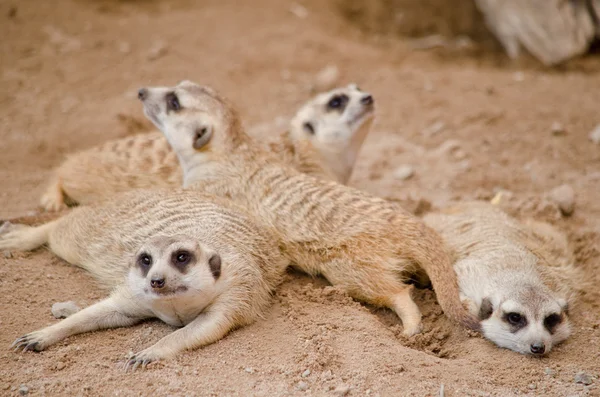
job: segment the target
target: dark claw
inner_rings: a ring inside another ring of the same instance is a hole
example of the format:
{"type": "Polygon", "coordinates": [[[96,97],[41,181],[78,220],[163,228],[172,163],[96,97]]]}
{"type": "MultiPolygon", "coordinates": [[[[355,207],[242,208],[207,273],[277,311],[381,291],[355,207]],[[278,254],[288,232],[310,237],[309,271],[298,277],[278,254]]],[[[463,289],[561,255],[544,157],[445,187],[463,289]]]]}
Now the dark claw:
{"type": "Polygon", "coordinates": [[[30,351],[40,352],[41,350],[39,342],[30,340],[30,335],[26,335],[17,339],[11,346],[14,351],[18,351],[23,349],[23,352],[30,351]]]}
{"type": "Polygon", "coordinates": [[[125,365],[125,372],[127,372],[131,367],[131,371],[134,372],[135,371],[141,366],[142,369],[144,369],[154,360],[148,359],[140,360],[134,356],[130,358],[129,358],[125,365]]]}

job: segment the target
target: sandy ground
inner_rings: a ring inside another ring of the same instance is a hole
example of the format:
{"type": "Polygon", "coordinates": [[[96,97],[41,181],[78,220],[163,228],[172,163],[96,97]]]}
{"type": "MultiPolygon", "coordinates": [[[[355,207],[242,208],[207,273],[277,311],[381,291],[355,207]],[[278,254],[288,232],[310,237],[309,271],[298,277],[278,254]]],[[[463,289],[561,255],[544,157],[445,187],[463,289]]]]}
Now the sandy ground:
{"type": "MultiPolygon", "coordinates": [[[[297,107],[311,95],[310,86],[319,70],[332,63],[341,70],[340,84],[354,81],[376,97],[378,121],[362,152],[351,185],[400,201],[416,212],[455,199],[492,198],[497,191],[506,190],[505,208],[516,215],[532,215],[551,222],[567,232],[579,262],[597,287],[600,279],[600,145],[592,144],[587,135],[600,121],[600,58],[591,56],[554,71],[545,71],[529,61],[509,64],[499,54],[468,50],[415,51],[411,41],[362,33],[326,1],[304,1],[308,15],[289,1],[257,0],[240,5],[228,0],[193,2],[57,0],[51,2],[2,0],[0,4],[0,120],[0,219],[26,215],[35,210],[49,172],[68,152],[149,128],[135,97],[136,88],[146,84],[171,84],[185,78],[214,86],[233,99],[240,108],[246,125],[258,134],[277,133],[297,107]],[[565,182],[576,191],[576,213],[566,219],[545,195],[565,182]],[[415,175],[403,181],[395,171],[404,166],[411,166],[415,175]]],[[[151,366],[145,371],[125,374],[118,368],[127,353],[150,345],[173,329],[155,320],[135,327],[76,336],[39,354],[11,352],[8,347],[17,336],[55,322],[50,313],[52,303],[73,300],[83,307],[105,296],[88,275],[43,251],[13,254],[13,258],[0,257],[0,395],[157,395],[237,395],[242,396],[305,395],[438,396],[442,387],[445,396],[528,395],[561,396],[600,395],[600,295],[596,289],[587,294],[573,312],[574,336],[542,360],[498,349],[478,336],[449,323],[442,315],[431,291],[418,291],[416,298],[424,313],[425,333],[410,339],[402,338],[400,321],[388,310],[377,310],[353,301],[320,280],[291,272],[277,293],[268,319],[237,331],[211,346],[151,366]],[[591,376],[592,385],[576,384],[575,377],[581,370],[591,376]]]]}

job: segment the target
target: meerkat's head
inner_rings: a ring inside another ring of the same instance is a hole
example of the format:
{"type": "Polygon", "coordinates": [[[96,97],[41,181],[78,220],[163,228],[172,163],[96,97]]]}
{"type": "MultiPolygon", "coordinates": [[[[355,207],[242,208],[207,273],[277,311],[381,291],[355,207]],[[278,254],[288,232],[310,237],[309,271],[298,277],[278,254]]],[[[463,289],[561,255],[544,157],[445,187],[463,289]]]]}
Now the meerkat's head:
{"type": "Polygon", "coordinates": [[[319,94],[300,109],[290,123],[290,135],[294,141],[307,141],[316,148],[327,165],[343,183],[347,181],[352,171],[359,151],[371,127],[374,117],[374,100],[371,94],[361,91],[354,83],[345,87],[337,88],[325,93],[319,94]]]}
{"type": "Polygon", "coordinates": [[[172,87],[151,87],[141,88],[138,92],[138,97],[143,103],[145,115],[163,132],[172,147],[179,157],[185,170],[186,162],[199,153],[222,152],[228,152],[247,137],[241,126],[239,118],[234,108],[213,89],[185,80],[172,87]]]}
{"type": "Polygon", "coordinates": [[[161,236],[150,239],[137,252],[130,266],[128,282],[133,291],[151,299],[172,299],[189,294],[205,296],[207,300],[211,300],[218,288],[217,284],[221,276],[221,258],[218,254],[203,246],[196,240],[184,235],[168,237],[161,236]]]}
{"type": "Polygon", "coordinates": [[[484,336],[500,346],[524,354],[530,354],[539,356],[549,353],[553,346],[567,339],[570,335],[570,325],[568,317],[568,305],[565,299],[554,297],[550,291],[538,285],[516,282],[507,296],[492,296],[484,298],[481,305],[479,315],[484,336]]]}

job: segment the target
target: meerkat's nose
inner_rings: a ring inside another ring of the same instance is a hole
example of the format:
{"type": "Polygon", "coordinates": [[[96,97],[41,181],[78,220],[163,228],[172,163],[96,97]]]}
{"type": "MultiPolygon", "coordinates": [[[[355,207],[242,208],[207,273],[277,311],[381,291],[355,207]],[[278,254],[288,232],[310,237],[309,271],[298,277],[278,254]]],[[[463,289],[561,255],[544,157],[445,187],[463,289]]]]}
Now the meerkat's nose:
{"type": "Polygon", "coordinates": [[[142,101],[146,99],[148,95],[148,90],[145,88],[140,88],[138,92],[138,99],[142,100],[142,101]]]}
{"type": "Polygon", "coordinates": [[[374,102],[374,100],[372,96],[370,95],[366,95],[361,98],[361,100],[360,100],[363,105],[372,105],[374,102]]]}
{"type": "Polygon", "coordinates": [[[150,283],[152,288],[157,289],[162,289],[165,285],[165,279],[163,278],[152,278],[150,283]]]}
{"type": "Polygon", "coordinates": [[[542,342],[538,343],[535,343],[530,346],[530,350],[533,354],[537,354],[540,355],[545,353],[545,347],[544,343],[540,343],[542,342]]]}

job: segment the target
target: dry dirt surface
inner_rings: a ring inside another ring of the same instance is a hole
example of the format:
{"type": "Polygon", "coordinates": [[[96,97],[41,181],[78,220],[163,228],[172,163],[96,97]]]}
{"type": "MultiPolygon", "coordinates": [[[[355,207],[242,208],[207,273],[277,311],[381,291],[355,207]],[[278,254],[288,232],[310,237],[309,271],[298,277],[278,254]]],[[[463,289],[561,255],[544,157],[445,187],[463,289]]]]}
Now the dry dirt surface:
{"type": "Polygon", "coordinates": [[[402,325],[392,312],[361,305],[321,280],[290,272],[274,297],[273,307],[267,319],[236,331],[219,342],[131,374],[119,369],[128,352],[144,349],[173,329],[155,320],[133,327],[75,336],[39,354],[10,352],[10,343],[20,335],[56,322],[50,311],[52,303],[72,300],[82,307],[106,296],[86,273],[45,252],[0,254],[0,395],[163,396],[289,396],[489,396],[600,396],[600,165],[600,145],[589,140],[589,134],[600,121],[600,58],[591,56],[550,72],[530,62],[508,63],[501,54],[477,50],[477,44],[460,41],[460,45],[426,50],[412,40],[364,33],[328,1],[187,1],[1,0],[0,5],[1,66],[0,113],[0,219],[33,214],[51,169],[69,152],[150,128],[134,95],[141,85],[170,84],[186,78],[217,87],[238,105],[248,128],[256,135],[278,133],[298,106],[310,97],[316,74],[329,64],[340,68],[339,84],[353,81],[376,96],[378,121],[361,154],[351,185],[402,202],[417,213],[457,199],[490,199],[502,190],[501,205],[515,215],[536,217],[554,223],[568,234],[579,264],[595,285],[573,309],[574,336],[541,360],[502,350],[446,320],[430,290],[419,290],[414,296],[424,313],[424,334],[408,339],[401,337],[402,325]],[[547,193],[565,183],[575,190],[575,213],[565,218],[547,193]],[[580,371],[589,375],[589,385],[577,382],[580,371]]]}

